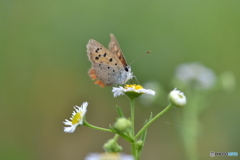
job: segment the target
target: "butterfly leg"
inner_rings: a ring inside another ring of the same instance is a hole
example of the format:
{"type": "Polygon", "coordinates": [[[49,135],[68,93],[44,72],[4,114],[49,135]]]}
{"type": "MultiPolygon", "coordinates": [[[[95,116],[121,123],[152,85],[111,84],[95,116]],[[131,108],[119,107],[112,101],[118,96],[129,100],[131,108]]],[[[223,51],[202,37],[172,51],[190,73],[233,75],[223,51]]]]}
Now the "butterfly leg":
{"type": "Polygon", "coordinates": [[[138,84],[140,84],[136,76],[132,76],[134,77],[130,80],[132,81],[128,81],[130,85],[131,83],[132,85],[132,83],[134,80],[135,79],[138,84]]]}

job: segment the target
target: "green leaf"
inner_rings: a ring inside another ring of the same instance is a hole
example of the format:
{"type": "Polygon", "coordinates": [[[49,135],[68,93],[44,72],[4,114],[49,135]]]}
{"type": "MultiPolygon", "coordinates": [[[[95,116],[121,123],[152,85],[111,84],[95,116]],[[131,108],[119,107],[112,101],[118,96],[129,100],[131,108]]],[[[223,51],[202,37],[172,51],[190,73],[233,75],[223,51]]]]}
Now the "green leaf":
{"type": "MultiPolygon", "coordinates": [[[[143,145],[145,143],[147,132],[147,128],[142,134],[140,139],[143,141],[143,145]]],[[[148,121],[149,122],[152,118],[152,111],[149,118],[149,119],[145,121],[144,125],[146,125],[148,121]]]]}
{"type": "Polygon", "coordinates": [[[116,106],[117,113],[120,118],[123,118],[124,116],[124,115],[121,108],[118,106],[116,106]]]}
{"type": "Polygon", "coordinates": [[[152,118],[152,111],[148,120],[149,122],[152,118]]]}
{"type": "MultiPolygon", "coordinates": [[[[146,137],[147,132],[147,128],[141,135],[141,138],[140,138],[143,142],[144,145],[146,137]]],[[[144,125],[149,121],[147,120],[146,119],[144,125]]]]}
{"type": "MultiPolygon", "coordinates": [[[[147,128],[141,135],[140,141],[141,139],[143,143],[142,149],[141,147],[139,150],[139,157],[141,155],[143,147],[145,143],[147,132],[147,128]]],[[[145,126],[149,120],[150,121],[152,118],[152,111],[148,120],[145,120],[144,125],[145,126]]]]}

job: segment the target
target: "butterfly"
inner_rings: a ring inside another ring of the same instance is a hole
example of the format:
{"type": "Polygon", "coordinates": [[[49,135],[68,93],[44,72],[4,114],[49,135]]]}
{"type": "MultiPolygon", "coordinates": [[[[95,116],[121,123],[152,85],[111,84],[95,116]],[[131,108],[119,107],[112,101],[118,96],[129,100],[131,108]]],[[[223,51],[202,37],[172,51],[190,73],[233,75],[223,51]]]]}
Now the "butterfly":
{"type": "Polygon", "coordinates": [[[110,41],[109,45],[109,49],[107,49],[101,44],[95,40],[91,39],[89,41],[86,47],[87,47],[87,54],[89,59],[92,64],[92,66],[89,70],[88,74],[92,80],[96,80],[95,83],[96,84],[100,85],[101,87],[110,86],[121,84],[125,84],[128,80],[133,78],[134,77],[132,72],[131,71],[131,67],[127,65],[127,63],[118,43],[114,35],[110,34],[111,41],[110,41]]]}

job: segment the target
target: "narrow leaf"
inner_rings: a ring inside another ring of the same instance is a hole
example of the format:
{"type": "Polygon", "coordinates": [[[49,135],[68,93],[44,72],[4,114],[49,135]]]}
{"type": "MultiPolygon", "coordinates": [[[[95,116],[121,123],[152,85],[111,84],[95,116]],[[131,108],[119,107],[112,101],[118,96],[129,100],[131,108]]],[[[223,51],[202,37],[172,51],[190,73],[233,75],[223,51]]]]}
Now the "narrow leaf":
{"type": "Polygon", "coordinates": [[[152,111],[148,120],[149,122],[152,118],[152,111]]]}
{"type": "Polygon", "coordinates": [[[121,108],[118,106],[116,106],[117,113],[120,118],[123,118],[124,116],[124,115],[121,108]]]}

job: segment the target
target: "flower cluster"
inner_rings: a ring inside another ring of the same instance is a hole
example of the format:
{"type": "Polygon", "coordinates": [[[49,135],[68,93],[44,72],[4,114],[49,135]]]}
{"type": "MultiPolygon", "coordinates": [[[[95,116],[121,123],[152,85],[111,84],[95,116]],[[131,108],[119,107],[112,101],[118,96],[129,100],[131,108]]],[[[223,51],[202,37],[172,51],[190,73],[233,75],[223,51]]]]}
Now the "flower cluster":
{"type": "Polygon", "coordinates": [[[169,93],[169,99],[171,103],[162,111],[158,113],[155,117],[150,117],[150,119],[146,121],[144,125],[140,131],[135,135],[134,130],[134,99],[138,97],[143,94],[155,95],[155,91],[149,89],[145,89],[140,85],[131,84],[133,85],[128,85],[117,87],[113,87],[112,91],[115,98],[116,97],[122,95],[126,95],[130,98],[131,104],[130,106],[131,110],[131,118],[128,119],[124,117],[122,110],[118,106],[117,110],[119,117],[113,127],[110,126],[110,129],[103,128],[99,127],[89,124],[86,120],[85,115],[87,111],[88,102],[84,102],[81,106],[74,106],[74,110],[71,117],[69,121],[66,119],[63,123],[68,126],[64,128],[64,132],[69,133],[73,133],[79,125],[83,125],[95,129],[111,132],[116,134],[113,138],[109,140],[105,143],[103,148],[105,149],[106,153],[100,154],[92,154],[86,157],[85,160],[115,160],[128,160],[139,159],[141,152],[145,142],[146,128],[152,123],[163,114],[169,110],[172,106],[183,107],[186,103],[186,98],[183,93],[175,89],[169,93]],[[120,136],[132,144],[132,155],[120,154],[122,147],[118,145],[117,141],[120,136]]]}
{"type": "Polygon", "coordinates": [[[216,76],[214,72],[211,69],[204,66],[199,63],[195,62],[193,63],[187,63],[179,65],[176,70],[176,77],[179,81],[185,85],[187,85],[192,87],[195,89],[206,90],[211,88],[214,84],[216,80],[216,76]]]}

